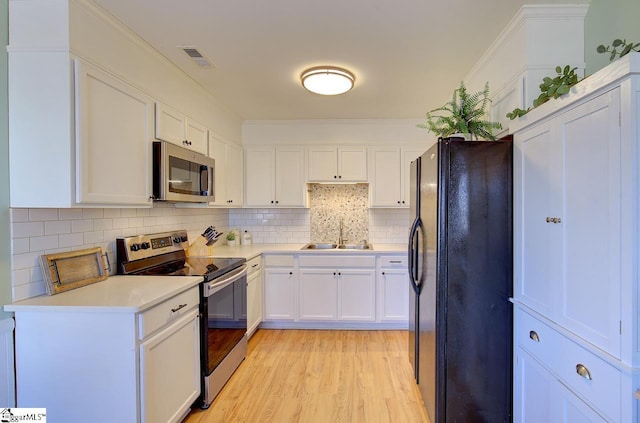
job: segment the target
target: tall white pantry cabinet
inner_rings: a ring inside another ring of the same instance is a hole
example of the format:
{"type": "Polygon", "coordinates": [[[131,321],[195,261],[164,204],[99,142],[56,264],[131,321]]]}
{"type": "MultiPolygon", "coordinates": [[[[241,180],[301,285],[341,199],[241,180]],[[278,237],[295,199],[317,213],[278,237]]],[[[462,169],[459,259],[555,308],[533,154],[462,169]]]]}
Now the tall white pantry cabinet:
{"type": "Polygon", "coordinates": [[[574,86],[570,93],[534,109],[511,125],[514,137],[514,422],[566,422],[589,421],[639,422],[640,398],[640,340],[638,276],[640,125],[640,53],[632,53],[618,60],[574,86]]]}

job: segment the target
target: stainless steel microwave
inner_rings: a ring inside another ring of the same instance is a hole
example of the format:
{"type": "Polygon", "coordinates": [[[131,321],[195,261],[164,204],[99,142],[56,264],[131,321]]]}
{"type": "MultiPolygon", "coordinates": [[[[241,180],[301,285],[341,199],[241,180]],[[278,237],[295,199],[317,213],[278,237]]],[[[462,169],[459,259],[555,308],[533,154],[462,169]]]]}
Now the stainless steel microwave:
{"type": "Polygon", "coordinates": [[[197,202],[202,203],[215,201],[214,185],[215,165],[215,160],[182,147],[163,141],[153,141],[153,195],[155,201],[180,202],[197,202]]]}

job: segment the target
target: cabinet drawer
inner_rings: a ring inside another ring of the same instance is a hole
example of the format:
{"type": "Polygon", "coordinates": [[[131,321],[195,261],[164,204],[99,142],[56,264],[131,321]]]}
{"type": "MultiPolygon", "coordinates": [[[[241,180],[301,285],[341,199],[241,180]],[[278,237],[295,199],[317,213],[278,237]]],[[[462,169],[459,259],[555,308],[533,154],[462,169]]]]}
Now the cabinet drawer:
{"type": "Polygon", "coordinates": [[[171,298],[144,312],[139,315],[139,339],[141,340],[173,320],[199,305],[199,288],[196,286],[171,298]]]}
{"type": "Polygon", "coordinates": [[[620,421],[621,374],[619,370],[604,361],[589,351],[553,329],[549,326],[521,309],[516,309],[516,342],[524,349],[528,351],[547,368],[559,378],[562,383],[572,391],[579,395],[591,405],[614,421],[620,421]]]}
{"type": "Polygon", "coordinates": [[[247,275],[248,277],[255,273],[260,272],[262,269],[262,261],[261,256],[257,256],[257,257],[247,261],[247,275]]]}
{"type": "Polygon", "coordinates": [[[265,255],[264,258],[264,266],[285,267],[293,267],[295,261],[293,255],[265,255]]]}
{"type": "Polygon", "coordinates": [[[378,259],[380,259],[380,267],[385,268],[399,268],[408,269],[408,258],[405,256],[382,256],[378,259]]]}
{"type": "Polygon", "coordinates": [[[375,256],[345,256],[341,254],[339,255],[326,255],[321,253],[317,255],[313,254],[299,256],[299,263],[300,267],[347,267],[351,268],[364,267],[375,268],[375,256]]]}

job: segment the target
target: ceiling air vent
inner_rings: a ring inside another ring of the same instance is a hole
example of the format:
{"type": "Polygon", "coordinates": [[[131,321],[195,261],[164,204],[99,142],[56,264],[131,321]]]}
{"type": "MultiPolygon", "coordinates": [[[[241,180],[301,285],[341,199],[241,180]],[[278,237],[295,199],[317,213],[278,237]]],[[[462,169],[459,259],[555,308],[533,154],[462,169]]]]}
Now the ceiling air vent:
{"type": "Polygon", "coordinates": [[[182,49],[187,55],[201,67],[214,67],[210,60],[200,53],[196,47],[187,46],[179,47],[178,48],[182,49]]]}

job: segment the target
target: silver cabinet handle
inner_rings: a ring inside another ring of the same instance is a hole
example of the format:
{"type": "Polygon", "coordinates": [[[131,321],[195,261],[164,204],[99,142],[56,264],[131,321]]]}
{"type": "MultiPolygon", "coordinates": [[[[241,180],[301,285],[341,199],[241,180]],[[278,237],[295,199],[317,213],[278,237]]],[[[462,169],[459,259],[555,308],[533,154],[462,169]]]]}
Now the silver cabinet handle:
{"type": "Polygon", "coordinates": [[[584,378],[588,380],[592,380],[592,377],[590,372],[587,367],[582,364],[577,364],[576,366],[576,370],[577,374],[584,378]]]}
{"type": "Polygon", "coordinates": [[[561,218],[557,217],[546,217],[546,221],[547,223],[551,223],[558,224],[562,222],[561,218]]]}
{"type": "Polygon", "coordinates": [[[533,330],[529,332],[529,335],[530,339],[536,342],[540,342],[539,335],[533,330]]]}
{"type": "Polygon", "coordinates": [[[176,308],[171,309],[171,312],[174,313],[178,311],[187,306],[187,303],[183,304],[181,304],[176,308]]]}

